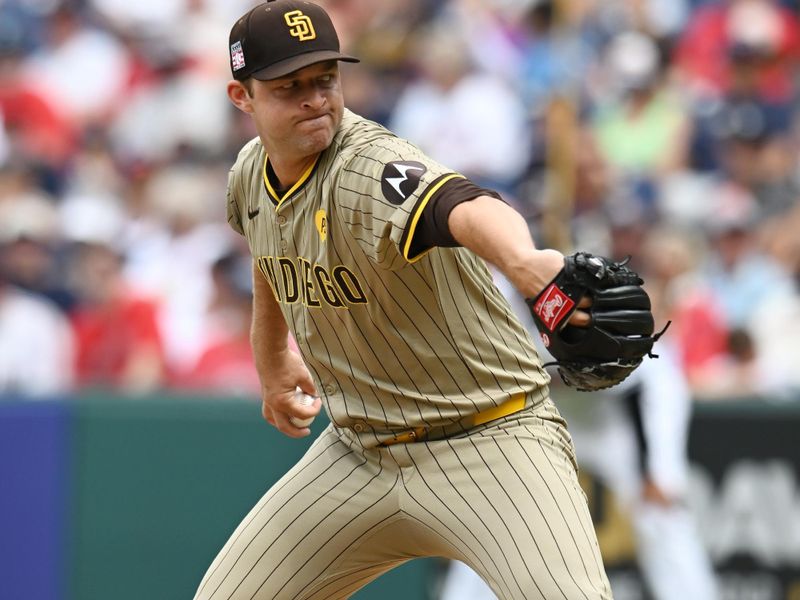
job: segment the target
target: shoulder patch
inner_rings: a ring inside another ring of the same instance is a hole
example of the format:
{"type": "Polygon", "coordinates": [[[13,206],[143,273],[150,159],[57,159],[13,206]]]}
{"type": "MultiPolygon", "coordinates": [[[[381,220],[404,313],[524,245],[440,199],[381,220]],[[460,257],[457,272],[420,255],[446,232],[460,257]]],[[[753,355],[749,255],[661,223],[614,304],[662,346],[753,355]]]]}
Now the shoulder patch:
{"type": "Polygon", "coordinates": [[[421,163],[416,161],[393,161],[385,165],[381,178],[381,189],[384,197],[392,204],[399,205],[412,195],[419,185],[421,177],[427,170],[425,166],[421,163]]]}

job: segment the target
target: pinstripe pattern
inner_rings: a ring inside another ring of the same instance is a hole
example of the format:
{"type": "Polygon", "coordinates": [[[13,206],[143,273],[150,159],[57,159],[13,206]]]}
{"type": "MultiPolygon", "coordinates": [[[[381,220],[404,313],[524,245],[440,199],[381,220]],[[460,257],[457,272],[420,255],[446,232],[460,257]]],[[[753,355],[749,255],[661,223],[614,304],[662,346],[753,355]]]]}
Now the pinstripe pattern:
{"type": "Polygon", "coordinates": [[[607,599],[611,597],[583,492],[579,488],[571,439],[548,395],[548,380],[528,334],[495,286],[484,262],[465,248],[433,248],[411,256],[411,243],[422,208],[448,179],[461,179],[377,125],[347,112],[331,147],[285,197],[279,197],[265,176],[267,159],[258,139],[244,147],[228,179],[228,222],[246,238],[315,379],[332,423],[295,467],[273,486],[241,523],[209,569],[198,590],[195,600],[332,600],[345,598],[385,571],[416,557],[441,556],[462,560],[482,575],[501,599],[607,599]],[[465,431],[463,418],[501,405],[514,395],[525,399],[525,409],[465,431]],[[400,191],[405,173],[391,174],[399,196],[381,186],[386,164],[403,161],[421,173],[417,189],[400,191]],[[419,426],[429,433],[426,442],[380,446],[383,442],[419,426]]]}
{"type": "Polygon", "coordinates": [[[578,483],[571,440],[550,400],[511,416],[494,421],[459,436],[428,442],[363,450],[355,437],[330,425],[296,466],[272,488],[245,519],[210,568],[195,600],[332,600],[345,598],[380,574],[408,560],[424,556],[441,556],[465,561],[485,578],[501,600],[542,599],[611,599],[585,499],[578,483]]]}
{"type": "Polygon", "coordinates": [[[549,383],[528,333],[513,316],[506,300],[493,286],[491,275],[482,260],[463,248],[436,248],[413,261],[405,256],[401,245],[420,201],[449,171],[379,126],[346,111],[340,131],[311,174],[288,199],[270,198],[262,177],[266,156],[258,139],[251,142],[242,151],[229,179],[228,218],[232,226],[244,234],[270,281],[305,360],[317,380],[328,413],[335,425],[361,429],[364,446],[376,445],[393,431],[456,421],[462,417],[500,404],[516,393],[532,393],[549,383]],[[417,189],[400,205],[393,204],[381,194],[381,176],[386,162],[414,160],[427,168],[417,189]],[[326,302],[320,280],[300,274],[301,261],[333,281],[336,268],[356,282],[362,302],[349,302],[335,280],[326,302]],[[306,280],[309,295],[293,294],[279,262],[295,266],[300,289],[306,280]],[[327,220],[327,238],[323,241],[314,226],[315,215],[323,210],[327,220]]]}

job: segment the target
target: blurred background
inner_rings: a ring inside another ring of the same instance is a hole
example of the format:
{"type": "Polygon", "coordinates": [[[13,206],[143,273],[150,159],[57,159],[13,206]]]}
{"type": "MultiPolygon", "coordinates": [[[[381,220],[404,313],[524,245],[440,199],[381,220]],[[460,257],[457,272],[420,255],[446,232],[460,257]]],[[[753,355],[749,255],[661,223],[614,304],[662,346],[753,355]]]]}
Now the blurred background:
{"type": "MultiPolygon", "coordinates": [[[[224,222],[226,174],[242,144],[256,134],[249,121],[226,100],[228,30],[235,19],[256,3],[248,0],[0,0],[0,596],[1,600],[190,599],[206,567],[245,512],[309,444],[285,440],[259,421],[258,384],[248,343],[251,280],[248,247],[224,222]]],[[[722,599],[800,599],[800,132],[798,125],[800,58],[800,1],[785,0],[325,0],[346,51],[363,59],[361,65],[342,65],[346,106],[393,129],[448,166],[503,194],[527,219],[537,243],[567,252],[579,249],[630,260],[646,279],[660,322],[670,319],[669,346],[692,400],[688,433],[678,441],[691,463],[684,501],[697,519],[699,538],[711,561],[722,599]]],[[[635,537],[605,486],[588,468],[584,478],[617,598],[651,598],[637,565],[635,537]]],[[[358,598],[437,598],[444,566],[419,560],[368,587],[358,598]]],[[[569,392],[555,384],[552,396],[569,404],[569,392]]]]}

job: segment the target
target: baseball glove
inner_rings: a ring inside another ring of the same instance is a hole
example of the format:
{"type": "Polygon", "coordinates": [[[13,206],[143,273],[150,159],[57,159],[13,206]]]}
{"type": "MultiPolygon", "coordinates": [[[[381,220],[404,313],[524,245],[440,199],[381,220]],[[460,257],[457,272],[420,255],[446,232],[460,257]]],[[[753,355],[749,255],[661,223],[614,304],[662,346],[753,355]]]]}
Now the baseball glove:
{"type": "Polygon", "coordinates": [[[623,381],[642,361],[645,356],[656,357],[651,351],[654,344],[667,328],[654,335],[654,323],[649,296],[642,287],[643,281],[639,275],[625,266],[628,261],[616,262],[584,252],[565,257],[565,266],[547,287],[534,298],[526,299],[545,346],[556,360],[548,365],[557,364],[560,376],[565,383],[582,391],[593,391],[611,387],[623,381]],[[585,294],[591,299],[592,305],[584,310],[592,316],[589,327],[579,327],[565,324],[585,294]]]}

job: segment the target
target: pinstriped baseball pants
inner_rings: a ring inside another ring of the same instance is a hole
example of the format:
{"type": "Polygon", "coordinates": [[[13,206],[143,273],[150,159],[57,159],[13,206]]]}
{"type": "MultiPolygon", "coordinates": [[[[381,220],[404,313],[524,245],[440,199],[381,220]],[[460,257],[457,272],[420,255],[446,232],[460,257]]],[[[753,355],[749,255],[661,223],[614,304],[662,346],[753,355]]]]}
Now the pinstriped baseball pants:
{"type": "Polygon", "coordinates": [[[610,599],[611,595],[584,495],[578,484],[572,442],[551,400],[479,427],[459,437],[363,450],[354,440],[329,426],[303,457],[252,509],[217,556],[201,583],[194,600],[327,600],[347,598],[380,574],[408,560],[426,556],[440,556],[463,561],[481,574],[501,600],[544,599],[610,599]]]}

